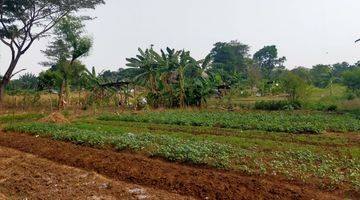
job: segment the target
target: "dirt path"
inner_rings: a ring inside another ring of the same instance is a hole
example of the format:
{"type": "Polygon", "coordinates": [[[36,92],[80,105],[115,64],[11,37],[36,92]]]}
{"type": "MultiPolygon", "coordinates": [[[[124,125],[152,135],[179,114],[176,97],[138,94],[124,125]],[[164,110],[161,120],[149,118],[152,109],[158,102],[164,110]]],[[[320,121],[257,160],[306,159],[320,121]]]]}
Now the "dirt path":
{"type": "MultiPolygon", "coordinates": [[[[45,158],[63,164],[88,170],[93,171],[119,181],[146,186],[180,194],[193,196],[203,199],[343,199],[342,194],[332,194],[321,191],[316,188],[305,185],[301,186],[273,178],[253,177],[246,176],[236,173],[217,170],[186,166],[170,163],[155,159],[150,159],[143,156],[126,153],[118,153],[111,150],[101,150],[72,144],[63,142],[54,141],[44,138],[37,138],[23,134],[5,133],[0,133],[0,145],[13,148],[45,158]]],[[[353,196],[355,200],[358,196],[353,196]]]]}
{"type": "Polygon", "coordinates": [[[191,199],[174,194],[169,193],[165,191],[153,189],[123,182],[111,180],[96,173],[62,165],[25,153],[4,147],[0,147],[0,199],[42,199],[46,200],[51,199],[60,199],[103,200],[126,199],[191,199]]]}

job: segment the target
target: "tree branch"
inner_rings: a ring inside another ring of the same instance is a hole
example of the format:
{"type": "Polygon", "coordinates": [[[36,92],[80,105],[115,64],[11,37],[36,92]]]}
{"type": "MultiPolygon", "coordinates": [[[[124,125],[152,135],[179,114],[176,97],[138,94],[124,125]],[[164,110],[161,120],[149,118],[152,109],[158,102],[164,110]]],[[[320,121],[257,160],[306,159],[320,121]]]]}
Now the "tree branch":
{"type": "Polygon", "coordinates": [[[10,79],[14,77],[16,75],[22,72],[28,70],[26,69],[22,69],[14,73],[10,76],[10,79]]]}

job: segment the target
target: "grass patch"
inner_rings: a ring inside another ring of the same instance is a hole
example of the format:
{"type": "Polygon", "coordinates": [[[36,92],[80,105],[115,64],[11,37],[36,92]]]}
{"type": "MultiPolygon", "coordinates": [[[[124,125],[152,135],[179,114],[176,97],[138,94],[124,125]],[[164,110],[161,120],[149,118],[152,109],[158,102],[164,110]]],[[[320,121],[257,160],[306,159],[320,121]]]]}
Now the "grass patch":
{"type": "Polygon", "coordinates": [[[0,123],[8,123],[15,122],[28,121],[32,121],[40,119],[44,117],[44,115],[42,114],[18,114],[12,115],[8,114],[10,115],[1,115],[0,118],[0,123]]]}

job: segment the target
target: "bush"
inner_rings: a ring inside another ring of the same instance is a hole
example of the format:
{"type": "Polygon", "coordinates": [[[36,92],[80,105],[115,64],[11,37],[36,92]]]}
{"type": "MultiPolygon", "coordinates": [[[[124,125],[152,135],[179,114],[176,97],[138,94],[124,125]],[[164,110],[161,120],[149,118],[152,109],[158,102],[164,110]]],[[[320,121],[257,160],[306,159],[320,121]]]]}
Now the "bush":
{"type": "Polygon", "coordinates": [[[301,102],[297,101],[260,101],[255,103],[255,109],[262,110],[268,110],[272,111],[277,110],[290,110],[299,109],[302,107],[301,102]]]}
{"type": "Polygon", "coordinates": [[[349,100],[353,100],[358,96],[354,93],[352,92],[350,92],[346,94],[346,99],[349,100]]]}
{"type": "Polygon", "coordinates": [[[327,107],[327,111],[337,111],[338,108],[337,105],[331,105],[327,107]]]}
{"type": "Polygon", "coordinates": [[[328,104],[320,102],[318,103],[317,103],[312,106],[311,105],[311,109],[313,109],[319,111],[337,111],[338,109],[337,105],[333,104],[328,104]]]}
{"type": "Polygon", "coordinates": [[[305,81],[295,74],[291,72],[289,72],[285,74],[285,75],[282,79],[283,86],[285,90],[285,91],[288,95],[288,99],[292,101],[304,100],[307,96],[308,90],[308,86],[305,81]]]}

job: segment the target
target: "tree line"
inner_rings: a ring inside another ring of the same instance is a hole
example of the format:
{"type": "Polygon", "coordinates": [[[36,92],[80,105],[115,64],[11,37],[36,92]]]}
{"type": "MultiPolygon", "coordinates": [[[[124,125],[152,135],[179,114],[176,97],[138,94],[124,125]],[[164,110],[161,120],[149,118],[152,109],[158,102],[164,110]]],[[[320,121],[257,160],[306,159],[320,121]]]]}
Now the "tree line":
{"type": "Polygon", "coordinates": [[[320,64],[311,68],[299,67],[289,70],[283,65],[287,57],[279,56],[276,45],[269,45],[257,51],[254,55],[250,55],[250,46],[237,41],[215,43],[213,48],[205,58],[198,60],[192,57],[190,51],[169,48],[157,50],[152,46],[146,49],[139,49],[138,55],[127,59],[127,67],[121,68],[117,71],[110,71],[96,72],[94,66],[91,71],[81,62],[81,58],[87,56],[93,44],[92,38],[86,34],[84,21],[92,19],[88,16],[77,16],[75,12],[87,9],[92,9],[105,2],[101,0],[25,0],[21,1],[5,0],[0,0],[0,41],[8,47],[12,55],[10,64],[0,83],[0,103],[6,89],[9,94],[18,91],[39,91],[44,90],[57,92],[59,96],[59,107],[68,100],[70,92],[85,90],[90,91],[97,97],[101,99],[109,92],[120,88],[103,88],[104,84],[123,82],[139,86],[145,89],[144,96],[149,104],[154,107],[171,107],[202,106],[211,95],[223,96],[223,91],[236,89],[254,95],[265,95],[273,93],[286,93],[291,101],[300,100],[305,94],[305,89],[311,85],[321,88],[332,88],[333,84],[344,84],[354,96],[359,96],[360,80],[360,63],[351,64],[344,62],[331,65],[320,64]],[[37,76],[28,73],[15,80],[10,81],[16,74],[24,70],[14,71],[19,60],[30,48],[33,42],[48,35],[54,36],[46,48],[42,51],[47,60],[40,64],[49,68],[37,76]]]}
{"type": "Polygon", "coordinates": [[[69,91],[90,90],[98,89],[100,84],[128,81],[145,89],[147,103],[153,107],[174,107],[201,106],[210,97],[217,94],[222,87],[228,90],[235,89],[245,91],[254,95],[266,95],[274,93],[287,93],[290,101],[300,100],[306,94],[304,90],[310,85],[320,88],[331,88],[333,84],[344,84],[354,96],[359,96],[360,86],[360,62],[351,65],[345,62],[328,65],[321,64],[313,66],[312,68],[298,67],[291,70],[286,69],[284,65],[285,57],[278,56],[277,47],[273,45],[264,47],[251,56],[249,52],[249,46],[238,41],[222,42],[216,43],[211,51],[204,59],[198,60],[192,57],[190,52],[185,50],[176,50],[168,48],[157,52],[152,45],[146,50],[139,49],[138,55],[127,59],[127,68],[121,68],[117,71],[108,70],[98,73],[94,69],[90,71],[77,59],[86,56],[91,47],[91,39],[84,35],[84,28],[79,18],[67,17],[55,27],[56,37],[43,52],[50,60],[41,64],[49,66],[48,70],[41,72],[38,76],[28,73],[23,75],[18,79],[11,81],[7,91],[26,90],[34,91],[49,90],[56,90],[59,94],[59,102],[68,98],[69,91]]]}

